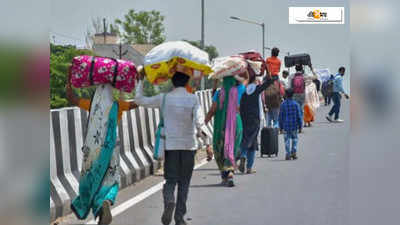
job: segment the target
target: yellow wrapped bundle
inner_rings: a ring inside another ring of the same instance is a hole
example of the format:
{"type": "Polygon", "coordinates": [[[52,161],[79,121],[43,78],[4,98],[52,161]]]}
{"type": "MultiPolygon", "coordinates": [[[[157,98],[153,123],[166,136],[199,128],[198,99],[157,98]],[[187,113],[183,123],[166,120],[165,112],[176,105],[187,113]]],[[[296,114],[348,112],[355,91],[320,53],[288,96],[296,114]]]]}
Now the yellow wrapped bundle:
{"type": "Polygon", "coordinates": [[[171,78],[175,72],[181,72],[191,76],[196,79],[198,79],[202,76],[210,74],[212,71],[209,65],[209,57],[207,53],[183,41],[176,41],[174,42],[167,42],[159,45],[154,48],[145,56],[144,63],[144,68],[148,81],[153,84],[159,84],[171,78]]]}

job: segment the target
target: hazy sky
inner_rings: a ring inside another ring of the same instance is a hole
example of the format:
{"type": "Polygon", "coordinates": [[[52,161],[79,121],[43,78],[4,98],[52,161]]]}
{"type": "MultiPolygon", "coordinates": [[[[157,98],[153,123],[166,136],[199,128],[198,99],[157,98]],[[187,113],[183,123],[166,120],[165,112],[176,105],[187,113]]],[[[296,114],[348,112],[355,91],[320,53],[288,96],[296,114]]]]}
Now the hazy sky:
{"type": "MultiPolygon", "coordinates": [[[[329,68],[332,73],[336,72],[338,67],[343,65],[349,68],[350,61],[349,24],[349,16],[348,1],[341,0],[337,1],[308,1],[298,0],[294,1],[276,0],[205,0],[205,43],[216,46],[220,56],[235,54],[252,49],[261,51],[262,45],[262,35],[260,26],[245,23],[229,19],[230,15],[266,23],[266,47],[278,46],[281,50],[281,56],[288,51],[292,54],[305,52],[310,54],[315,68],[329,68]],[[340,6],[345,7],[345,25],[288,25],[288,6],[340,6]]],[[[191,40],[201,40],[201,0],[110,0],[52,0],[51,13],[51,40],[54,34],[57,43],[70,43],[80,45],[84,45],[85,32],[91,23],[92,18],[100,17],[112,21],[116,18],[121,18],[129,9],[142,10],[159,10],[165,17],[165,24],[167,41],[186,39],[191,40]]],[[[266,49],[266,56],[271,53],[266,49]]]]}

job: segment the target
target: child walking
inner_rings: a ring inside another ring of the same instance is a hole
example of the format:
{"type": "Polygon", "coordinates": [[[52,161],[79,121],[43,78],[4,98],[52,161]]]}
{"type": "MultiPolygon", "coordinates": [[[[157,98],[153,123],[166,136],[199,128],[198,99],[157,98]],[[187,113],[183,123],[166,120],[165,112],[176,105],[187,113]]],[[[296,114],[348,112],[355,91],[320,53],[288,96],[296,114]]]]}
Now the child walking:
{"type": "Polygon", "coordinates": [[[293,90],[289,88],[286,92],[286,100],[281,104],[279,118],[279,124],[281,131],[284,131],[284,139],[285,143],[286,155],[285,159],[288,160],[292,159],[295,160],[297,159],[297,152],[298,132],[301,132],[302,126],[302,116],[301,109],[299,105],[293,98],[293,90]]]}

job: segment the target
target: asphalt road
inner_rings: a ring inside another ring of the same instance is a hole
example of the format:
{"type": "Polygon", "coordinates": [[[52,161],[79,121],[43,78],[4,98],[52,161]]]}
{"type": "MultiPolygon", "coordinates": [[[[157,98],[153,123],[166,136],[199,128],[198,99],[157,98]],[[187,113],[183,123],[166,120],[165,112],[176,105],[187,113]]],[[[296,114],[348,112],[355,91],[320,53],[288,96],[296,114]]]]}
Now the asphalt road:
{"type": "MultiPolygon", "coordinates": [[[[258,152],[255,164],[256,174],[248,175],[239,174],[235,176],[236,187],[232,188],[219,186],[220,179],[215,162],[213,161],[197,169],[194,173],[189,194],[187,219],[189,224],[196,225],[325,225],[343,225],[348,224],[349,151],[348,151],[350,126],[349,115],[349,102],[343,101],[341,117],[346,121],[340,124],[328,123],[325,116],[330,107],[319,107],[316,120],[311,128],[304,128],[304,133],[299,135],[298,152],[299,159],[295,161],[284,161],[284,155],[283,135],[279,136],[280,146],[279,158],[260,158],[258,152]]],[[[163,207],[161,192],[159,191],[114,217],[113,224],[148,225],[161,224],[160,219],[163,207]]],[[[150,177],[144,181],[120,192],[117,204],[122,203],[161,181],[162,177],[150,177]]],[[[76,224],[76,221],[66,219],[63,224],[76,224]]]]}

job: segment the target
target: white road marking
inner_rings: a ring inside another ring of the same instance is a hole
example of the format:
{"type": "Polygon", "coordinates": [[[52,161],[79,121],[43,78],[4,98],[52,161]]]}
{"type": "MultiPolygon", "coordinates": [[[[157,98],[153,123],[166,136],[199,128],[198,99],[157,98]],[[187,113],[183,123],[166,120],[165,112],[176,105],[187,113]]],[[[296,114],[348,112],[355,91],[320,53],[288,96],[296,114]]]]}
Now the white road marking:
{"type": "MultiPolygon", "coordinates": [[[[147,190],[137,195],[117,206],[111,210],[112,216],[114,217],[118,215],[137,204],[143,200],[154,194],[162,189],[165,182],[166,181],[163,181],[153,186],[147,190]]],[[[209,162],[205,159],[198,164],[193,168],[196,170],[209,162]]],[[[91,220],[85,224],[97,224],[95,220],[91,220]]]]}

